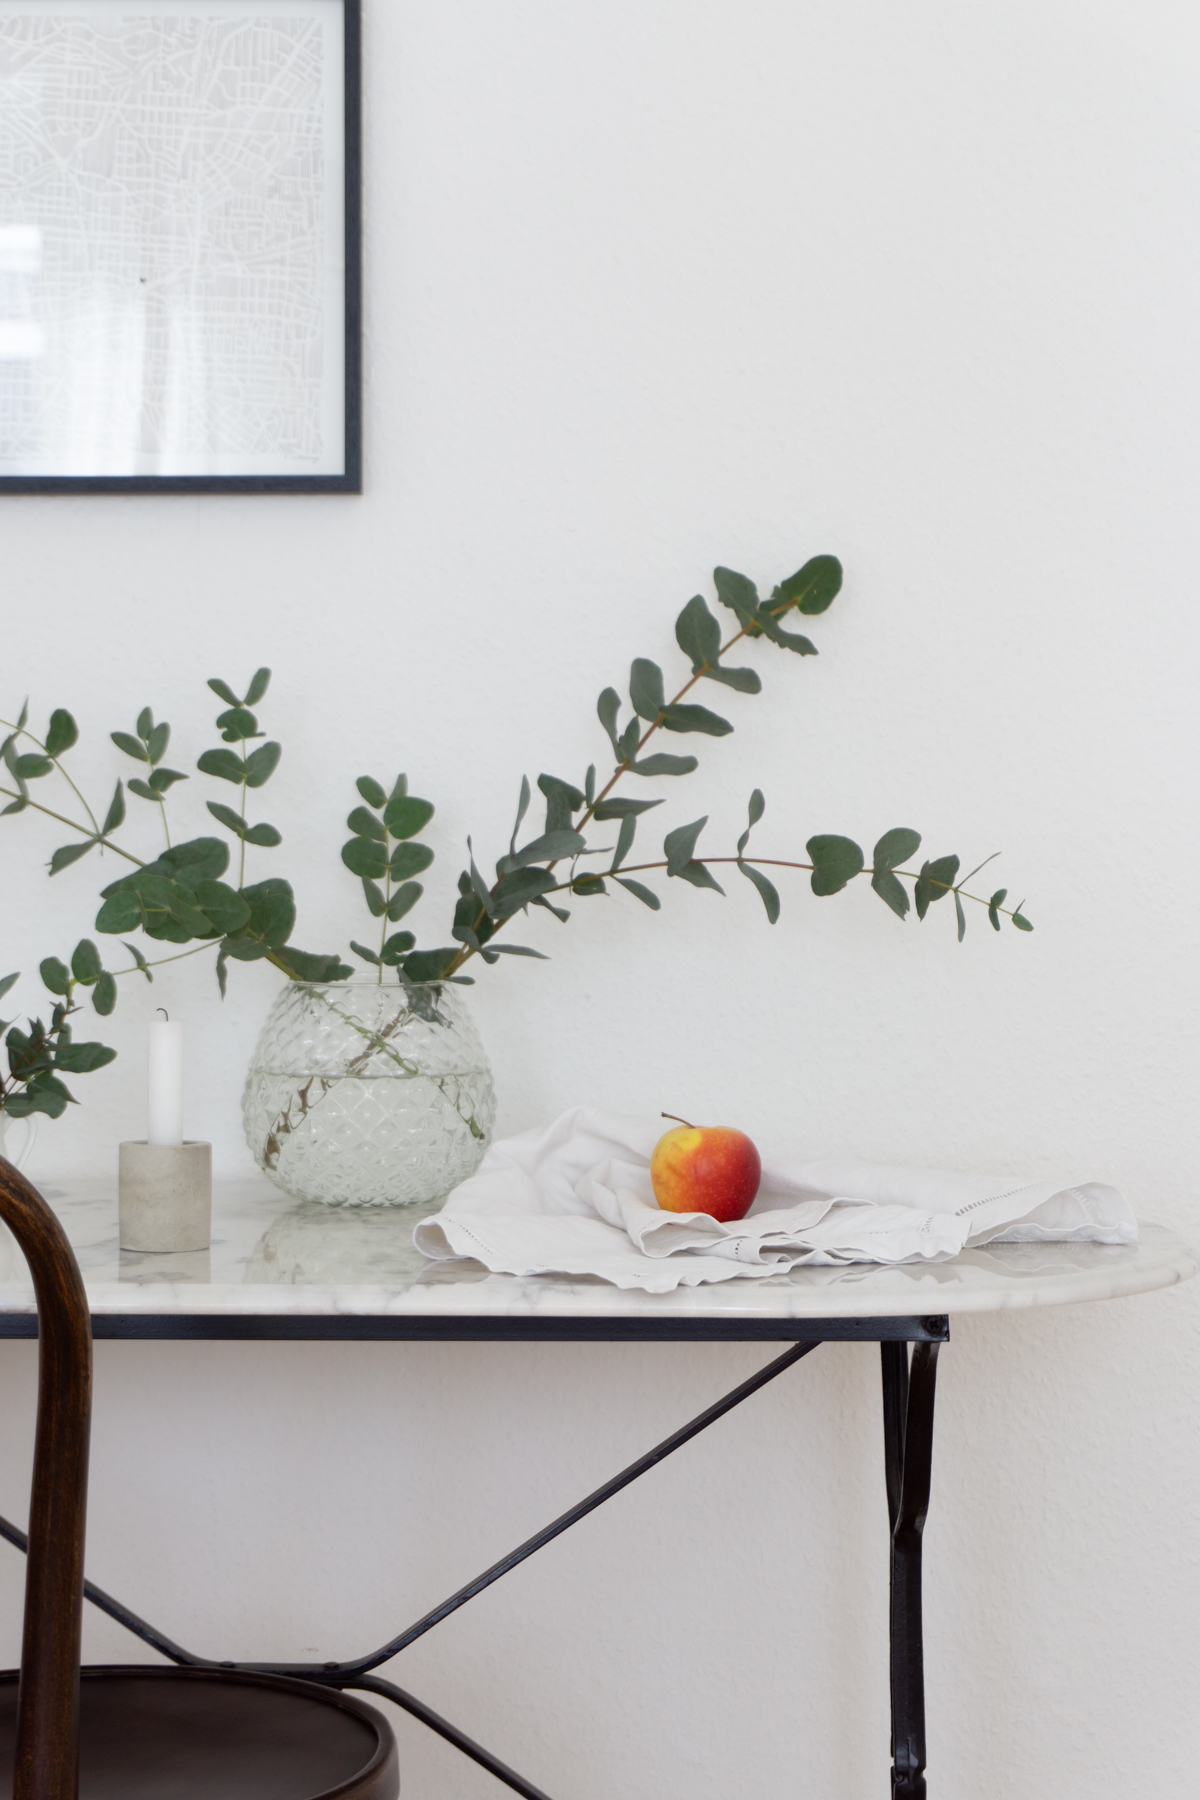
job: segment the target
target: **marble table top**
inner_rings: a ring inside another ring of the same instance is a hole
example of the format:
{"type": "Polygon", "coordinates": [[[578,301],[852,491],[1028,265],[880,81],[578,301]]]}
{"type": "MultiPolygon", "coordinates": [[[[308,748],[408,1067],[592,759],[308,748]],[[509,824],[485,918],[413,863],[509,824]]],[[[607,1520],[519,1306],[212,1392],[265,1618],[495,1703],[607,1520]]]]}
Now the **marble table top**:
{"type": "MultiPolygon", "coordinates": [[[[897,1318],[975,1312],[1103,1299],[1149,1291],[1188,1279],[1197,1272],[1197,1258],[1181,1239],[1162,1227],[1146,1223],[1134,1248],[1081,1244],[1000,1245],[968,1251],[937,1265],[802,1267],[766,1279],[734,1280],[657,1295],[619,1289],[596,1278],[498,1275],[473,1262],[429,1262],[412,1246],[413,1227],[441,1203],[402,1208],[345,1209],[292,1201],[260,1177],[215,1183],[211,1250],[183,1255],[136,1253],[119,1250],[115,1177],[47,1184],[41,1190],[62,1220],[78,1257],[98,1330],[103,1315],[206,1316],[328,1318],[332,1315],[402,1319],[518,1320],[599,1319],[638,1325],[654,1320],[759,1324],[759,1336],[771,1321],[897,1318]]],[[[26,1268],[11,1239],[0,1245],[0,1315],[30,1315],[36,1309],[26,1268]]]]}

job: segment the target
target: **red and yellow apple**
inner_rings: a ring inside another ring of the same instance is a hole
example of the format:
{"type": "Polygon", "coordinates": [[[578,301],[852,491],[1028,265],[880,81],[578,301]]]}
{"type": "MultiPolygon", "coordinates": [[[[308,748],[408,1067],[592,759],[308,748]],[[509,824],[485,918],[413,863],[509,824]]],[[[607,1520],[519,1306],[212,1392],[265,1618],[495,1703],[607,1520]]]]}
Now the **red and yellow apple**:
{"type": "Polygon", "coordinates": [[[761,1179],[761,1162],[756,1146],[745,1133],[730,1127],[697,1127],[682,1123],[664,1134],[655,1147],[650,1160],[651,1184],[660,1208],[672,1212],[705,1212],[723,1224],[743,1219],[755,1199],[761,1179]]]}

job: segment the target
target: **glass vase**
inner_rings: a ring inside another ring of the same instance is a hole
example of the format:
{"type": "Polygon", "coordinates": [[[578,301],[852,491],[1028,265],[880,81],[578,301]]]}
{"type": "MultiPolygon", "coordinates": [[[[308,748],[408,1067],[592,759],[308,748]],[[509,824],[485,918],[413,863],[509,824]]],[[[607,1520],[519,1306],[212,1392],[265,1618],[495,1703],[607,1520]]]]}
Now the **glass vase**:
{"type": "Polygon", "coordinates": [[[242,1101],[245,1136],[257,1163],[274,1183],[295,1199],[339,1206],[409,1206],[442,1196],[476,1170],[491,1140],[496,1104],[490,1065],[461,988],[446,982],[412,985],[364,980],[332,984],[287,983],[272,1006],[252,1057],[242,1101]]]}

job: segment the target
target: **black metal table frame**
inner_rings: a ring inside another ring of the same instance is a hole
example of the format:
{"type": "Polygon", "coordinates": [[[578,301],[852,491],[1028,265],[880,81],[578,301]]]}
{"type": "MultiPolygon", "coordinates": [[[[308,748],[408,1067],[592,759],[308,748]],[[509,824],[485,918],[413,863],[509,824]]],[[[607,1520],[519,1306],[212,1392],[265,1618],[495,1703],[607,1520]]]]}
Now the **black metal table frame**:
{"type": "MultiPolygon", "coordinates": [[[[531,1319],[439,1316],[98,1314],[92,1317],[95,1338],[392,1341],[791,1341],[787,1350],[379,1648],[350,1660],[317,1664],[214,1661],[187,1650],[92,1583],[86,1581],[84,1597],[170,1661],[197,1669],[234,1669],[283,1675],[382,1696],[402,1708],[527,1800],[550,1800],[544,1792],[401,1687],[372,1673],[478,1594],[825,1342],[874,1341],[881,1347],[886,1481],[891,1547],[890,1595],[891,1783],[892,1800],[926,1800],[926,1765],[921,1588],[922,1533],[929,1504],[937,1353],[950,1336],[947,1316],[816,1320],[738,1320],[659,1315],[615,1320],[581,1317],[531,1319]]],[[[0,1338],[35,1337],[38,1324],[33,1314],[0,1315],[0,1338]]],[[[24,1552],[26,1533],[0,1517],[0,1535],[24,1552]]]]}

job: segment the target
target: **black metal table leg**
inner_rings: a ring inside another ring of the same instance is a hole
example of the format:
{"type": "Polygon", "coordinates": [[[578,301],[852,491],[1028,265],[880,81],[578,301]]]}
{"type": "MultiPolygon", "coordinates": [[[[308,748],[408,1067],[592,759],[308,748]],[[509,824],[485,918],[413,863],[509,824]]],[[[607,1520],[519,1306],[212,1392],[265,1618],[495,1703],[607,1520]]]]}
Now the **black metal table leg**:
{"type": "Polygon", "coordinates": [[[891,1537],[890,1626],[893,1800],[927,1800],[921,1593],[922,1532],[929,1505],[935,1387],[938,1343],[914,1344],[910,1364],[907,1344],[881,1344],[883,1383],[886,1473],[891,1537]]]}

